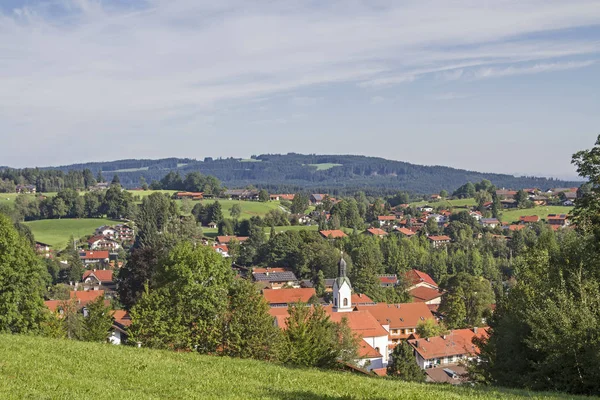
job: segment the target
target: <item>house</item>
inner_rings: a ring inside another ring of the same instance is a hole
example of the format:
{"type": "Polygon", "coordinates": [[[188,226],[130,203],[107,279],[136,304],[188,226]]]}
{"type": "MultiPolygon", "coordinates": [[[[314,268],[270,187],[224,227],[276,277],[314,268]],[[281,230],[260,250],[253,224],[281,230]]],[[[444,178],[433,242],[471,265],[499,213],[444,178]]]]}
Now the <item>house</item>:
{"type": "Polygon", "coordinates": [[[437,224],[440,225],[441,225],[447,222],[448,218],[446,216],[439,214],[430,214],[427,216],[427,220],[432,219],[434,219],[437,224]]]}
{"type": "Polygon", "coordinates": [[[83,250],[79,252],[80,258],[85,265],[94,264],[108,264],[109,260],[109,251],[87,251],[83,250]]]}
{"type": "Polygon", "coordinates": [[[131,323],[131,317],[126,310],[113,310],[113,322],[108,339],[109,343],[117,345],[124,344],[127,342],[128,336],[127,330],[131,323]]]}
{"type": "Polygon", "coordinates": [[[335,239],[347,237],[347,235],[341,230],[323,230],[318,233],[320,233],[322,237],[327,238],[335,239]]]}
{"type": "Polygon", "coordinates": [[[417,210],[423,212],[433,212],[433,207],[427,204],[422,206],[417,207],[417,210]]]}
{"type": "Polygon", "coordinates": [[[495,191],[496,195],[496,196],[501,199],[514,199],[514,197],[517,193],[517,191],[512,190],[500,189],[495,191]]]}
{"type": "Polygon", "coordinates": [[[216,244],[211,247],[215,250],[215,251],[224,257],[229,257],[229,249],[227,245],[223,244],[224,245],[218,244],[216,244]]]}
{"type": "Polygon", "coordinates": [[[382,238],[388,234],[387,232],[379,228],[368,228],[364,233],[364,234],[374,236],[381,238],[382,238]]]}
{"type": "Polygon", "coordinates": [[[105,238],[104,236],[94,236],[87,240],[88,245],[91,250],[105,249],[112,250],[116,250],[121,247],[117,241],[109,238],[105,238]]]}
{"type": "Polygon", "coordinates": [[[556,226],[565,226],[569,225],[569,223],[568,218],[566,214],[550,214],[547,216],[547,220],[548,224],[556,226]]]}
{"type": "Polygon", "coordinates": [[[183,199],[198,200],[202,200],[203,198],[204,193],[202,192],[177,192],[173,195],[175,199],[183,199]]]}
{"type": "Polygon", "coordinates": [[[36,241],[35,243],[35,247],[36,253],[45,257],[46,258],[50,258],[52,250],[50,245],[42,242],[36,241]]]}
{"type": "Polygon", "coordinates": [[[393,274],[391,275],[379,275],[379,280],[381,288],[382,287],[393,287],[397,285],[398,283],[398,279],[397,275],[393,274]]]}
{"type": "Polygon", "coordinates": [[[428,239],[431,243],[434,248],[438,248],[447,244],[451,242],[451,238],[449,236],[445,235],[430,235],[432,236],[428,236],[428,239]]]}
{"type": "Polygon", "coordinates": [[[113,270],[98,270],[94,269],[85,271],[82,277],[82,281],[84,285],[84,287],[97,289],[98,287],[102,287],[109,290],[114,290],[116,287],[113,277],[113,270]]]}
{"type": "Polygon", "coordinates": [[[394,223],[395,223],[397,219],[396,216],[392,215],[387,215],[383,216],[378,216],[379,227],[380,226],[390,225],[394,223]]]}
{"type": "Polygon", "coordinates": [[[434,289],[437,289],[438,287],[437,283],[431,278],[431,276],[424,272],[420,271],[416,269],[412,269],[405,274],[405,280],[408,286],[406,290],[410,290],[419,287],[426,287],[434,289]]]}
{"type": "Polygon", "coordinates": [[[278,201],[282,200],[291,201],[294,199],[295,195],[293,194],[273,194],[271,195],[270,196],[270,200],[278,201]]]}
{"type": "Polygon", "coordinates": [[[99,297],[104,296],[105,292],[104,290],[91,290],[87,291],[70,291],[70,299],[75,299],[79,307],[84,307],[90,302],[95,301],[99,297]]]}
{"type": "Polygon", "coordinates": [[[445,292],[438,288],[432,288],[423,286],[419,286],[413,288],[408,291],[414,302],[420,302],[424,303],[428,305],[434,305],[438,307],[430,307],[430,310],[437,311],[437,309],[441,303],[442,296],[445,292]]]}
{"type": "Polygon", "coordinates": [[[531,215],[533,216],[520,216],[519,218],[519,222],[524,224],[531,223],[536,223],[540,221],[540,220],[539,216],[535,215],[531,215]]]}
{"type": "Polygon", "coordinates": [[[400,233],[402,236],[409,237],[409,238],[415,235],[416,233],[407,228],[403,227],[398,227],[394,229],[396,230],[395,231],[400,233]]]}
{"type": "Polygon", "coordinates": [[[519,231],[527,227],[527,225],[522,224],[518,225],[516,224],[512,224],[508,226],[508,229],[511,231],[519,231]]]}
{"type": "Polygon", "coordinates": [[[20,184],[21,185],[16,185],[16,193],[28,194],[32,194],[36,193],[36,187],[37,186],[28,184],[24,185],[20,184]]]}
{"type": "Polygon", "coordinates": [[[477,221],[480,221],[483,217],[482,213],[479,211],[469,211],[469,215],[477,221]]]}
{"type": "Polygon", "coordinates": [[[107,190],[110,186],[110,184],[106,182],[100,182],[96,184],[88,187],[88,190],[91,191],[100,191],[107,190]]]}
{"type": "Polygon", "coordinates": [[[231,200],[258,200],[259,191],[254,189],[235,189],[231,190],[226,190],[223,195],[231,200]]]}
{"type": "Polygon", "coordinates": [[[468,377],[467,370],[464,366],[460,365],[452,365],[450,366],[429,368],[425,370],[426,376],[426,382],[435,383],[442,383],[456,385],[467,383],[469,381],[468,377]]]}
{"type": "Polygon", "coordinates": [[[248,237],[234,236],[217,236],[216,239],[217,243],[222,244],[228,244],[231,240],[235,239],[236,240],[240,243],[245,241],[249,238],[248,237]]]}
{"type": "Polygon", "coordinates": [[[395,304],[379,303],[372,305],[358,306],[354,309],[368,311],[385,328],[388,333],[388,343],[390,347],[394,346],[401,340],[407,339],[410,335],[416,332],[417,325],[421,322],[429,319],[435,321],[435,319],[427,305],[421,301],[416,303],[409,303],[395,304]]]}
{"type": "Polygon", "coordinates": [[[548,199],[547,197],[539,195],[536,195],[532,197],[531,198],[535,205],[539,206],[543,206],[547,205],[548,199]]]}
{"type": "Polygon", "coordinates": [[[409,339],[408,343],[413,347],[418,365],[423,369],[459,364],[459,362],[472,359],[478,356],[479,352],[479,348],[473,343],[473,338],[486,338],[488,335],[487,328],[473,328],[471,329],[461,329],[453,330],[445,335],[432,337],[425,339],[420,338],[416,339],[409,339]]]}
{"type": "Polygon", "coordinates": [[[108,226],[102,226],[98,228],[97,228],[95,232],[96,237],[97,236],[101,236],[107,238],[117,238],[118,236],[118,232],[115,228],[108,226]]]}
{"type": "Polygon", "coordinates": [[[300,288],[300,286],[297,278],[292,271],[282,270],[270,271],[267,267],[266,271],[262,271],[258,272],[256,270],[252,272],[252,274],[254,281],[267,283],[271,289],[279,289],[283,287],[289,287],[300,288]]]}
{"type": "Polygon", "coordinates": [[[505,199],[500,201],[501,205],[503,209],[510,209],[517,208],[518,204],[516,200],[512,199],[505,199]]]}
{"type": "Polygon", "coordinates": [[[294,304],[300,302],[307,303],[311,297],[316,296],[316,292],[314,288],[288,288],[284,289],[266,289],[262,290],[262,293],[270,307],[287,307],[291,304],[294,304]]]}
{"type": "Polygon", "coordinates": [[[498,219],[494,218],[482,218],[479,222],[483,227],[494,228],[495,228],[501,225],[498,219]]]}
{"type": "Polygon", "coordinates": [[[309,198],[310,203],[313,205],[317,205],[321,204],[327,195],[325,194],[311,194],[309,198]]]}
{"type": "Polygon", "coordinates": [[[430,197],[431,200],[434,201],[438,201],[442,199],[442,197],[438,194],[432,194],[430,197]]]}

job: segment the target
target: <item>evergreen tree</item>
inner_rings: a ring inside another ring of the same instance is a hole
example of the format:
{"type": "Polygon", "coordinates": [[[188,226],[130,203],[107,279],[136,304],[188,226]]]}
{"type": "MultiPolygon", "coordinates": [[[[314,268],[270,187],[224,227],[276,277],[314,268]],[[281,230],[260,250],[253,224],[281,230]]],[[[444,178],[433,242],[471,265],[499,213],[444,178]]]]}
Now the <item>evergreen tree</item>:
{"type": "Polygon", "coordinates": [[[466,327],[466,311],[464,299],[465,297],[463,289],[459,286],[455,291],[446,293],[443,297],[439,310],[444,316],[444,323],[451,329],[456,329],[466,327]]]}
{"type": "Polygon", "coordinates": [[[388,365],[387,370],[388,375],[407,381],[420,382],[425,382],[425,373],[421,369],[417,363],[414,355],[412,346],[405,341],[401,341],[394,349],[391,356],[391,361],[388,365]]]}
{"type": "Polygon", "coordinates": [[[83,320],[82,340],[96,342],[106,342],[107,340],[109,331],[112,325],[113,320],[110,306],[105,305],[105,301],[104,296],[98,296],[95,300],[90,302],[86,305],[87,315],[83,320]]]}

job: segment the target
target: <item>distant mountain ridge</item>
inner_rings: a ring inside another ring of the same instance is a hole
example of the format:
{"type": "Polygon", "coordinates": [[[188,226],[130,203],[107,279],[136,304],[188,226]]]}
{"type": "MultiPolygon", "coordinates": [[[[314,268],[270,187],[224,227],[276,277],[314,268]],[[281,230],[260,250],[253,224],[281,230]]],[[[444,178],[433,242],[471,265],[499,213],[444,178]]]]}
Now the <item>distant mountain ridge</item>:
{"type": "Polygon", "coordinates": [[[183,176],[189,172],[196,171],[217,177],[229,188],[252,185],[266,188],[273,192],[287,192],[305,189],[315,191],[319,190],[342,194],[360,190],[373,193],[391,193],[403,190],[421,194],[436,193],[443,189],[451,192],[468,181],[477,182],[487,178],[498,187],[515,189],[536,187],[544,190],[554,187],[578,187],[582,182],[535,177],[517,177],[506,174],[485,173],[452,168],[444,166],[426,166],[374,157],[351,155],[325,155],[288,153],[288,154],[266,154],[254,156],[250,159],[225,158],[197,160],[188,158],[142,159],[132,159],[103,162],[95,162],[43,168],[66,171],[88,168],[95,174],[101,170],[106,179],[110,180],[114,174],[118,175],[123,186],[130,188],[138,186],[140,178],[144,177],[148,183],[154,180],[159,180],[170,171],[177,171],[183,176]]]}

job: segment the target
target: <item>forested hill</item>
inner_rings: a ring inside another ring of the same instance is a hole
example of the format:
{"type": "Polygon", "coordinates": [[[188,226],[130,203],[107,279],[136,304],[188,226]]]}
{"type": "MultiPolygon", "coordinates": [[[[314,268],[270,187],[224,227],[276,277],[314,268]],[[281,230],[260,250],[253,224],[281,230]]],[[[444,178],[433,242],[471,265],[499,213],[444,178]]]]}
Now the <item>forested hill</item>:
{"type": "Polygon", "coordinates": [[[119,177],[122,185],[129,188],[138,186],[140,177],[144,177],[148,183],[154,180],[159,180],[170,171],[177,171],[183,176],[189,172],[196,171],[217,177],[229,188],[252,185],[266,188],[273,192],[292,192],[299,189],[309,189],[316,192],[343,193],[358,189],[370,192],[393,192],[404,190],[422,194],[437,193],[443,189],[451,192],[468,181],[475,182],[487,179],[497,186],[515,189],[534,187],[545,189],[553,187],[575,187],[580,183],[533,177],[519,177],[503,174],[483,173],[440,166],[425,166],[373,157],[350,155],[306,155],[290,153],[285,155],[273,154],[259,155],[247,160],[233,158],[221,159],[206,158],[202,160],[170,158],[157,160],[125,160],[71,165],[53,168],[65,171],[88,168],[95,174],[101,170],[108,180],[116,173],[119,177]]]}

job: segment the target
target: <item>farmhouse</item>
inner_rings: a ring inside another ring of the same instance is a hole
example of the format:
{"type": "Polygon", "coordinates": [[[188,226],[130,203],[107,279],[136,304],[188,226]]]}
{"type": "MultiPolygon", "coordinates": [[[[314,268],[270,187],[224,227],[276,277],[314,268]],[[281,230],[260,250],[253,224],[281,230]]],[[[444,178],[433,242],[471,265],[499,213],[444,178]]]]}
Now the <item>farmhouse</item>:
{"type": "Polygon", "coordinates": [[[309,199],[311,204],[313,205],[317,205],[321,204],[327,195],[325,194],[311,194],[309,199]]]}
{"type": "Polygon", "coordinates": [[[397,221],[395,220],[397,219],[396,216],[392,215],[381,215],[383,216],[378,216],[378,221],[380,226],[383,226],[392,224],[397,221]]]}
{"type": "Polygon", "coordinates": [[[82,281],[85,288],[93,288],[97,290],[100,286],[101,287],[108,290],[114,290],[116,287],[115,283],[113,279],[113,270],[95,270],[91,270],[85,271],[82,277],[82,281]]]}
{"type": "Polygon", "coordinates": [[[519,218],[519,222],[524,224],[531,223],[536,223],[540,221],[540,220],[539,216],[535,215],[531,215],[533,216],[520,216],[519,218]]]}
{"type": "Polygon", "coordinates": [[[475,328],[471,329],[459,329],[451,331],[446,335],[433,337],[426,339],[411,339],[407,342],[414,348],[417,362],[422,369],[432,368],[441,366],[454,365],[466,360],[475,358],[479,353],[479,348],[472,342],[473,338],[484,338],[488,336],[487,332],[487,328],[475,328]]]}
{"type": "Polygon", "coordinates": [[[407,237],[411,237],[415,235],[416,233],[407,228],[403,227],[398,227],[394,229],[396,230],[395,231],[400,233],[403,236],[407,237]]]}
{"type": "Polygon", "coordinates": [[[385,231],[379,228],[368,228],[364,233],[364,234],[381,238],[387,235],[388,233],[385,231]]]}
{"type": "Polygon", "coordinates": [[[23,193],[32,194],[36,193],[36,186],[34,185],[27,184],[25,185],[17,185],[16,188],[16,193],[23,193]]]}
{"type": "Polygon", "coordinates": [[[270,196],[270,200],[278,201],[282,200],[291,201],[294,199],[295,195],[293,194],[271,194],[270,196]]]}
{"type": "Polygon", "coordinates": [[[204,193],[202,192],[178,192],[174,194],[174,198],[177,199],[183,199],[198,200],[202,200],[203,198],[204,193]]]}
{"type": "Polygon", "coordinates": [[[227,190],[224,192],[224,196],[230,199],[235,200],[258,200],[259,191],[252,189],[253,190],[245,189],[234,189],[232,190],[227,190]]]}
{"type": "Polygon", "coordinates": [[[428,239],[431,243],[434,248],[438,248],[447,244],[451,242],[451,238],[449,236],[445,235],[430,235],[432,236],[428,236],[428,239]]]}
{"type": "Polygon", "coordinates": [[[236,240],[241,243],[242,242],[246,241],[249,237],[235,236],[217,236],[216,239],[217,243],[222,244],[227,244],[233,240],[235,239],[236,240]]]}
{"type": "Polygon", "coordinates": [[[80,258],[85,265],[101,263],[99,264],[108,264],[109,260],[109,251],[87,251],[83,250],[79,252],[80,258]]]}
{"type": "Polygon", "coordinates": [[[323,230],[318,233],[320,233],[322,237],[327,238],[335,239],[347,237],[347,236],[343,231],[339,230],[323,230]]]}
{"type": "Polygon", "coordinates": [[[568,218],[566,214],[550,214],[547,216],[547,220],[548,224],[558,226],[565,226],[569,225],[569,223],[568,218]]]}
{"type": "Polygon", "coordinates": [[[495,228],[501,225],[498,219],[494,218],[483,218],[480,220],[480,224],[484,227],[495,228]]]}
{"type": "Polygon", "coordinates": [[[116,250],[121,247],[117,241],[109,238],[105,238],[104,236],[94,236],[87,240],[90,249],[93,250],[105,249],[110,250],[116,250]]]}

